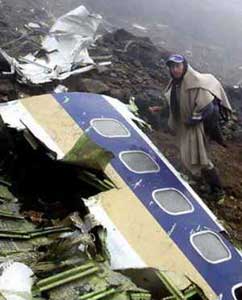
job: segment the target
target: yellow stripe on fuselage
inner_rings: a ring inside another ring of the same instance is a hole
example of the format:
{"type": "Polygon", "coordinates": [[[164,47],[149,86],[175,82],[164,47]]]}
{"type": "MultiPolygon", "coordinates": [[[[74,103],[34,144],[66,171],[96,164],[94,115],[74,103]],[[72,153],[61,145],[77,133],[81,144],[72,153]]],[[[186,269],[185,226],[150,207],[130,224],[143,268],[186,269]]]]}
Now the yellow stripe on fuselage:
{"type": "Polygon", "coordinates": [[[82,135],[83,131],[78,125],[64,109],[56,100],[52,95],[48,94],[48,95],[37,96],[21,100],[22,104],[25,108],[31,115],[34,120],[42,127],[49,136],[65,154],[70,151],[81,135],[82,135]]]}

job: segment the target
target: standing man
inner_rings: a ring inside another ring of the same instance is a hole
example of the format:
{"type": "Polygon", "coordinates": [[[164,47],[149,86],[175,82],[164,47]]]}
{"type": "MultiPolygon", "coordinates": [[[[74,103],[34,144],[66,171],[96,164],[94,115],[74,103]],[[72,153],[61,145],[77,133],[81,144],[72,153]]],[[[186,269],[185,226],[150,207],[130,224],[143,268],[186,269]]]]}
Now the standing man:
{"type": "Polygon", "coordinates": [[[231,107],[227,97],[223,88],[219,81],[212,74],[202,74],[196,71],[190,66],[182,55],[170,55],[166,62],[170,72],[171,80],[166,90],[165,94],[168,100],[170,111],[168,125],[177,135],[179,143],[182,163],[193,175],[203,176],[210,187],[214,200],[221,200],[224,196],[224,191],[218,173],[209,157],[208,150],[208,138],[212,139],[225,147],[219,121],[221,117],[226,118],[231,111],[231,107]]]}

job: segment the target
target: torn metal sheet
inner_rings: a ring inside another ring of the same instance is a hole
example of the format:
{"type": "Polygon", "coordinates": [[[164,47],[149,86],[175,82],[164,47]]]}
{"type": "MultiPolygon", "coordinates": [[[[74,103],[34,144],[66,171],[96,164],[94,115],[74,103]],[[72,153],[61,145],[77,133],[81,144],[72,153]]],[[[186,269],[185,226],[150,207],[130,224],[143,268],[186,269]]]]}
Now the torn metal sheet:
{"type": "Polygon", "coordinates": [[[7,124],[11,127],[20,130],[27,128],[33,133],[35,137],[43,142],[50,149],[56,153],[58,158],[60,159],[64,157],[64,153],[63,152],[49,137],[45,131],[34,119],[31,115],[24,107],[21,103],[20,101],[13,101],[8,103],[2,104],[0,104],[0,112],[1,116],[6,124],[7,124]]]}
{"type": "Polygon", "coordinates": [[[102,19],[103,18],[99,15],[90,14],[84,6],[80,6],[59,18],[50,30],[48,35],[44,39],[42,43],[42,48],[36,53],[32,54],[30,53],[24,57],[16,59],[9,56],[1,49],[1,52],[12,68],[14,68],[19,76],[18,81],[27,84],[39,84],[53,81],[54,80],[62,80],[74,74],[78,74],[89,71],[97,66],[89,55],[87,50],[93,42],[94,44],[96,31],[102,19]]]}
{"type": "Polygon", "coordinates": [[[147,31],[147,28],[135,23],[131,25],[133,26],[133,27],[142,31],[147,31]]]}
{"type": "Polygon", "coordinates": [[[28,63],[24,64],[21,64],[21,73],[31,81],[34,83],[40,83],[49,81],[54,79],[58,79],[58,76],[64,73],[72,71],[72,66],[74,63],[78,63],[82,66],[88,64],[95,64],[88,54],[87,49],[94,41],[94,36],[99,24],[101,20],[101,16],[95,15],[91,15],[84,6],[81,6],[59,18],[50,30],[49,35],[43,40],[42,47],[45,53],[37,58],[30,54],[26,58],[34,63],[34,66],[28,63]],[[36,65],[37,62],[40,66],[36,65]]]}
{"type": "Polygon", "coordinates": [[[41,27],[38,23],[30,22],[29,22],[27,26],[30,28],[37,29],[35,28],[40,28],[41,27]]]}

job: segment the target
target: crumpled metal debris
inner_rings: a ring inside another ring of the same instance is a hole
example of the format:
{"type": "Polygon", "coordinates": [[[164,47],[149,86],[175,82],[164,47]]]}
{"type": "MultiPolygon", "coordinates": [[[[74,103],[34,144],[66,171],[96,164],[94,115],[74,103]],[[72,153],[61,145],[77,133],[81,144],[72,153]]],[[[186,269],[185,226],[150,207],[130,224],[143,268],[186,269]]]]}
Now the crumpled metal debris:
{"type": "Polygon", "coordinates": [[[30,53],[24,57],[20,57],[17,59],[11,57],[4,51],[0,48],[0,52],[10,65],[15,70],[18,75],[18,81],[27,84],[40,84],[50,82],[54,80],[63,80],[72,75],[87,72],[99,66],[112,64],[109,62],[100,62],[97,65],[89,55],[87,49],[94,43],[96,31],[102,19],[101,15],[91,14],[84,6],[80,6],[59,18],[50,30],[48,35],[43,40],[41,49],[36,53],[32,54],[30,53]]]}

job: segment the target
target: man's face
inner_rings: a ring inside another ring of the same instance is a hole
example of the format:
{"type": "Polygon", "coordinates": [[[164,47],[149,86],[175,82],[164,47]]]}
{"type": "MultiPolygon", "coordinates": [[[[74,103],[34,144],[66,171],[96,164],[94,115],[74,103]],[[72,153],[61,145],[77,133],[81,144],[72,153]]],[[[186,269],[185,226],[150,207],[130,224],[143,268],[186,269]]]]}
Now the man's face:
{"type": "Polygon", "coordinates": [[[171,74],[173,78],[178,79],[179,79],[183,76],[184,70],[184,64],[182,63],[178,63],[172,62],[169,67],[170,71],[171,74]]]}

